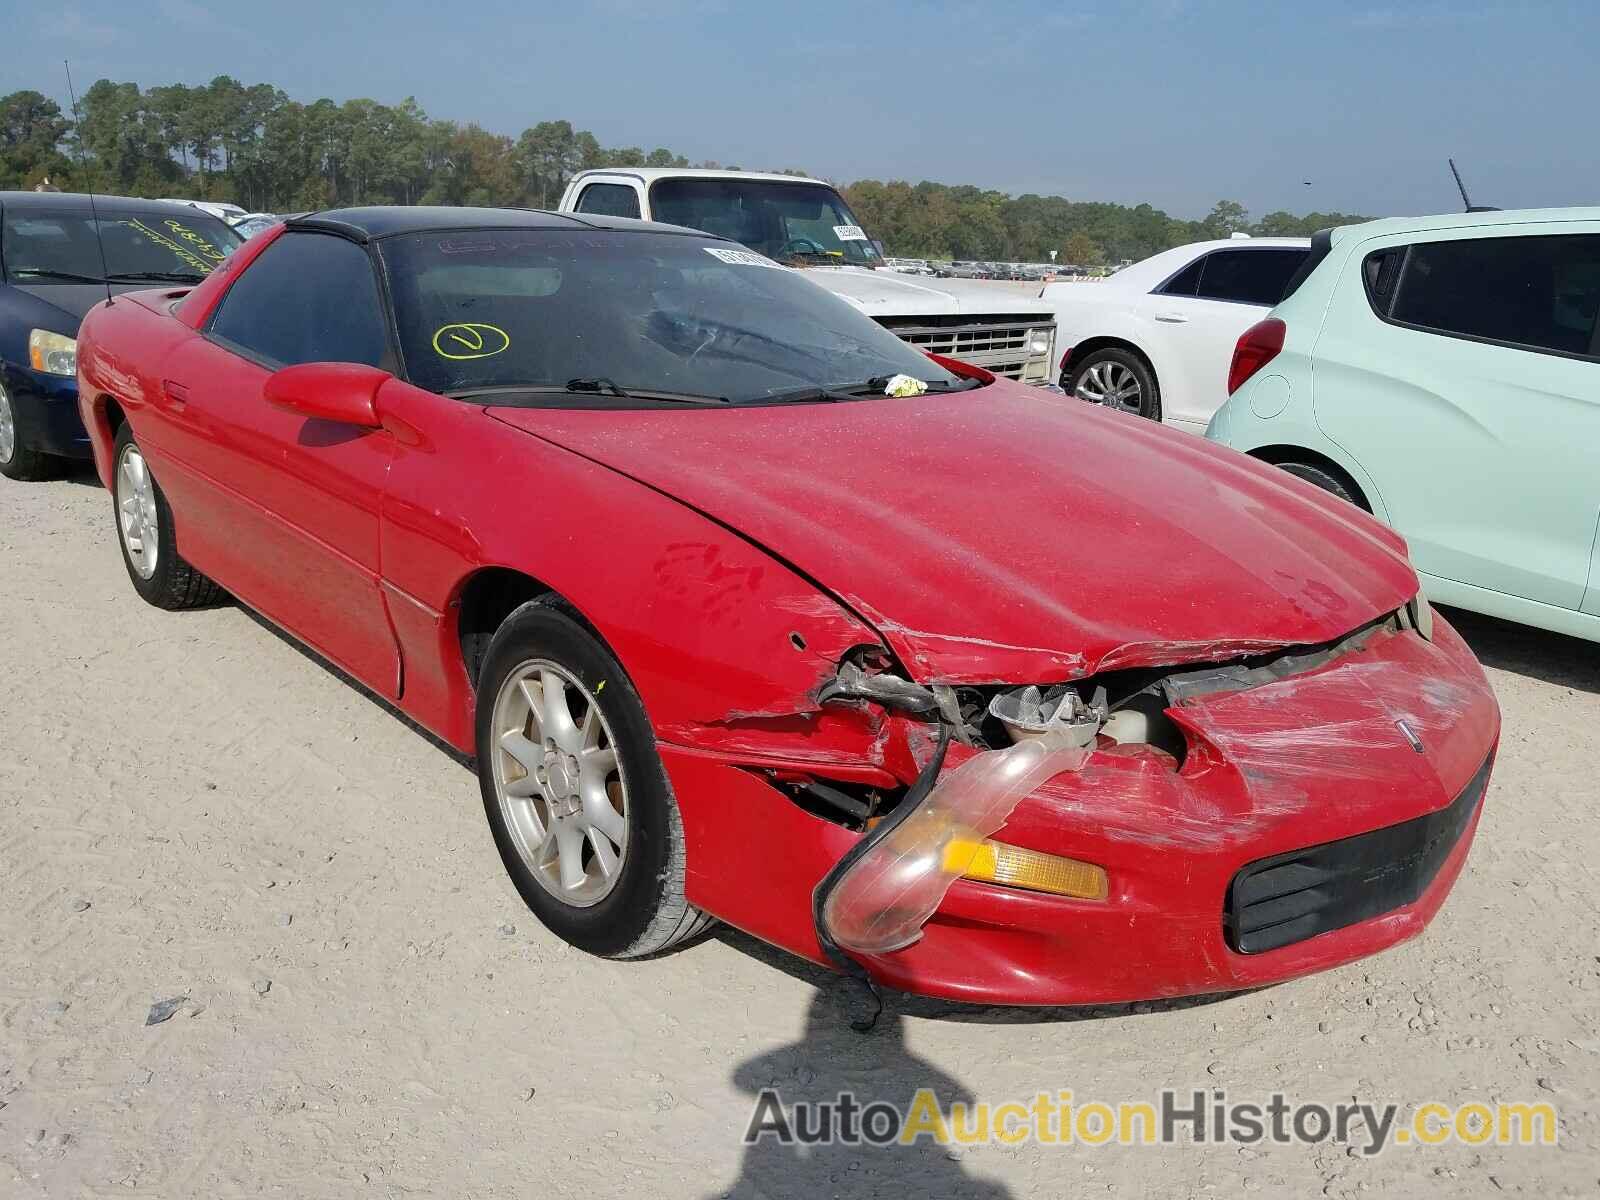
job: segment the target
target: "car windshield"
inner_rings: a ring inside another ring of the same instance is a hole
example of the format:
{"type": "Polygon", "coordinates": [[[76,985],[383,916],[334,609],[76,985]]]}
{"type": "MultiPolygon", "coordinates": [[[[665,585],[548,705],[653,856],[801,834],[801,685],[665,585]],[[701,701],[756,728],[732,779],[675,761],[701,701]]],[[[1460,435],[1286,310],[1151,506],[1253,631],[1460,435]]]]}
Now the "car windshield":
{"type": "Polygon", "coordinates": [[[94,219],[87,210],[7,210],[0,226],[0,258],[10,279],[45,283],[109,279],[176,281],[202,279],[242,242],[223,222],[197,210],[178,214],[171,210],[121,211],[100,219],[104,256],[96,238],[94,219]]]}
{"type": "Polygon", "coordinates": [[[663,392],[749,403],[802,397],[809,389],[867,391],[867,381],[905,373],[939,390],[962,386],[964,382],[805,276],[750,251],[692,236],[630,231],[501,229],[453,231],[397,236],[381,241],[405,367],[412,383],[452,395],[500,388],[561,389],[578,380],[579,390],[609,394],[663,392]]]}
{"type": "Polygon", "coordinates": [[[731,178],[664,178],[651,185],[651,213],[658,221],[690,227],[737,241],[770,257],[800,265],[846,264],[870,266],[881,265],[883,259],[836,190],[816,183],[767,181],[731,178]]]}

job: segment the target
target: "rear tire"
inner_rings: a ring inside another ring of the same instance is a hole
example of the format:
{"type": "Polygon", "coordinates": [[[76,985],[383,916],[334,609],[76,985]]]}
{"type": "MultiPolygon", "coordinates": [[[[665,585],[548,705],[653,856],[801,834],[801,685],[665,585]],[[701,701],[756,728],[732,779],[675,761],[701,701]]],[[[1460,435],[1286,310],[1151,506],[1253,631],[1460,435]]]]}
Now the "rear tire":
{"type": "Polygon", "coordinates": [[[1061,386],[1070,396],[1122,412],[1159,422],[1162,414],[1158,381],[1148,363],[1138,354],[1126,349],[1108,347],[1090,352],[1064,372],[1061,386]]]}
{"type": "Polygon", "coordinates": [[[1322,466],[1304,462],[1287,461],[1274,464],[1286,472],[1308,482],[1369,513],[1372,509],[1352,483],[1322,466]]]}
{"type": "Polygon", "coordinates": [[[170,612],[214,605],[225,596],[220,587],[178,555],[171,510],[128,426],[122,425],[114,442],[112,492],[118,540],[133,588],[145,601],[170,612]]]}
{"type": "Polygon", "coordinates": [[[58,477],[64,471],[65,461],[36,449],[31,443],[31,435],[20,417],[3,385],[0,385],[0,475],[21,482],[36,482],[58,477]]]}
{"type": "Polygon", "coordinates": [[[506,619],[491,641],[478,681],[476,729],[477,763],[486,815],[504,866],[525,903],[546,927],[573,946],[599,956],[622,959],[656,954],[703,931],[714,919],[691,906],[685,898],[685,844],[679,812],[640,699],[620,665],[600,641],[549,598],[523,604],[506,619]]]}

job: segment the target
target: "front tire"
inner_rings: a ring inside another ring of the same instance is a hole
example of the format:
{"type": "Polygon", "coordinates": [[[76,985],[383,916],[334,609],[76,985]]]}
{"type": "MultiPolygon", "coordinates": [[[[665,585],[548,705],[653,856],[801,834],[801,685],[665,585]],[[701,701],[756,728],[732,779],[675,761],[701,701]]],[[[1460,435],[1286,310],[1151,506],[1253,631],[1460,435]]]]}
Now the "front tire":
{"type": "Polygon", "coordinates": [[[223,594],[219,586],[191,566],[177,551],[171,510],[127,424],[121,426],[114,443],[112,488],[119,546],[134,589],[145,601],[170,612],[216,604],[223,594]]]}
{"type": "Polygon", "coordinates": [[[61,474],[64,463],[58,458],[40,451],[31,444],[29,434],[4,386],[0,383],[0,475],[21,482],[33,482],[54,478],[61,474]]]}
{"type": "Polygon", "coordinates": [[[1063,390],[1077,398],[1122,412],[1160,422],[1162,414],[1158,382],[1153,371],[1141,356],[1125,349],[1109,347],[1091,352],[1070,367],[1062,381],[1063,390]]]}
{"type": "Polygon", "coordinates": [[[712,920],[686,902],[684,837],[678,810],[639,697],[621,667],[596,637],[549,601],[534,601],[520,607],[503,623],[490,644],[478,682],[476,733],[478,771],[486,815],[504,866],[529,909],[555,934],[578,948],[603,957],[632,958],[657,953],[702,931],[712,920]]]}

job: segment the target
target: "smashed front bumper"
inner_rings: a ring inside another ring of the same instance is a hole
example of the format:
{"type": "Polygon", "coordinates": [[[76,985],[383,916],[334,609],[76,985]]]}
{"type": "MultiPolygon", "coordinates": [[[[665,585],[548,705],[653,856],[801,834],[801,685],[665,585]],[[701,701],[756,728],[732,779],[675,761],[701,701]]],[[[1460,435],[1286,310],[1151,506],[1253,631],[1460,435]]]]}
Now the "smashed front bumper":
{"type": "MultiPolygon", "coordinates": [[[[921,993],[983,1003],[1079,1005],[1249,988],[1330,967],[1380,950],[1419,932],[1437,910],[1465,861],[1481,805],[1470,789],[1485,777],[1500,726],[1497,705],[1472,655],[1446,623],[1437,620],[1431,642],[1409,628],[1384,628],[1304,669],[1212,681],[1185,689],[1167,710],[1188,744],[1181,767],[1149,747],[1097,745],[1021,795],[997,832],[971,825],[965,839],[983,838],[1103,868],[1107,885],[1103,899],[1080,899],[942,875],[936,905],[884,905],[899,926],[877,944],[860,937],[853,955],[880,983],[921,993]],[[1427,872],[1375,860],[1368,875],[1341,877],[1330,904],[1320,903],[1329,885],[1292,866],[1296,855],[1444,814],[1463,802],[1443,844],[1427,841],[1427,872]],[[1237,881],[1271,862],[1292,864],[1271,886],[1303,933],[1259,949],[1239,942],[1237,881]],[[1390,867],[1409,874],[1413,887],[1381,892],[1390,867]]],[[[824,957],[809,919],[811,892],[865,836],[800,807],[762,775],[703,752],[663,746],[672,782],[685,803],[691,901],[770,941],[822,962],[824,957]],[[752,856],[749,846],[771,844],[776,853],[752,856]]],[[[984,753],[953,745],[943,779],[984,753]]]]}

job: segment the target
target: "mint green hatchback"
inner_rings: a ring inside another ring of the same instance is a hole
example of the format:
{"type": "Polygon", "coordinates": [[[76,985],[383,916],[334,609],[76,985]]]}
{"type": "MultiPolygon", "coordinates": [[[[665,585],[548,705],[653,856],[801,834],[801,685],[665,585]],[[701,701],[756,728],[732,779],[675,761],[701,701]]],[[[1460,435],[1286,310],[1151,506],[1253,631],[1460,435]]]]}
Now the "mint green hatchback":
{"type": "Polygon", "coordinates": [[[1600,208],[1487,212],[1378,221],[1322,232],[1286,299],[1237,340],[1224,404],[1210,423],[1206,437],[1272,463],[1368,510],[1403,533],[1430,599],[1600,642],[1600,208]]]}

